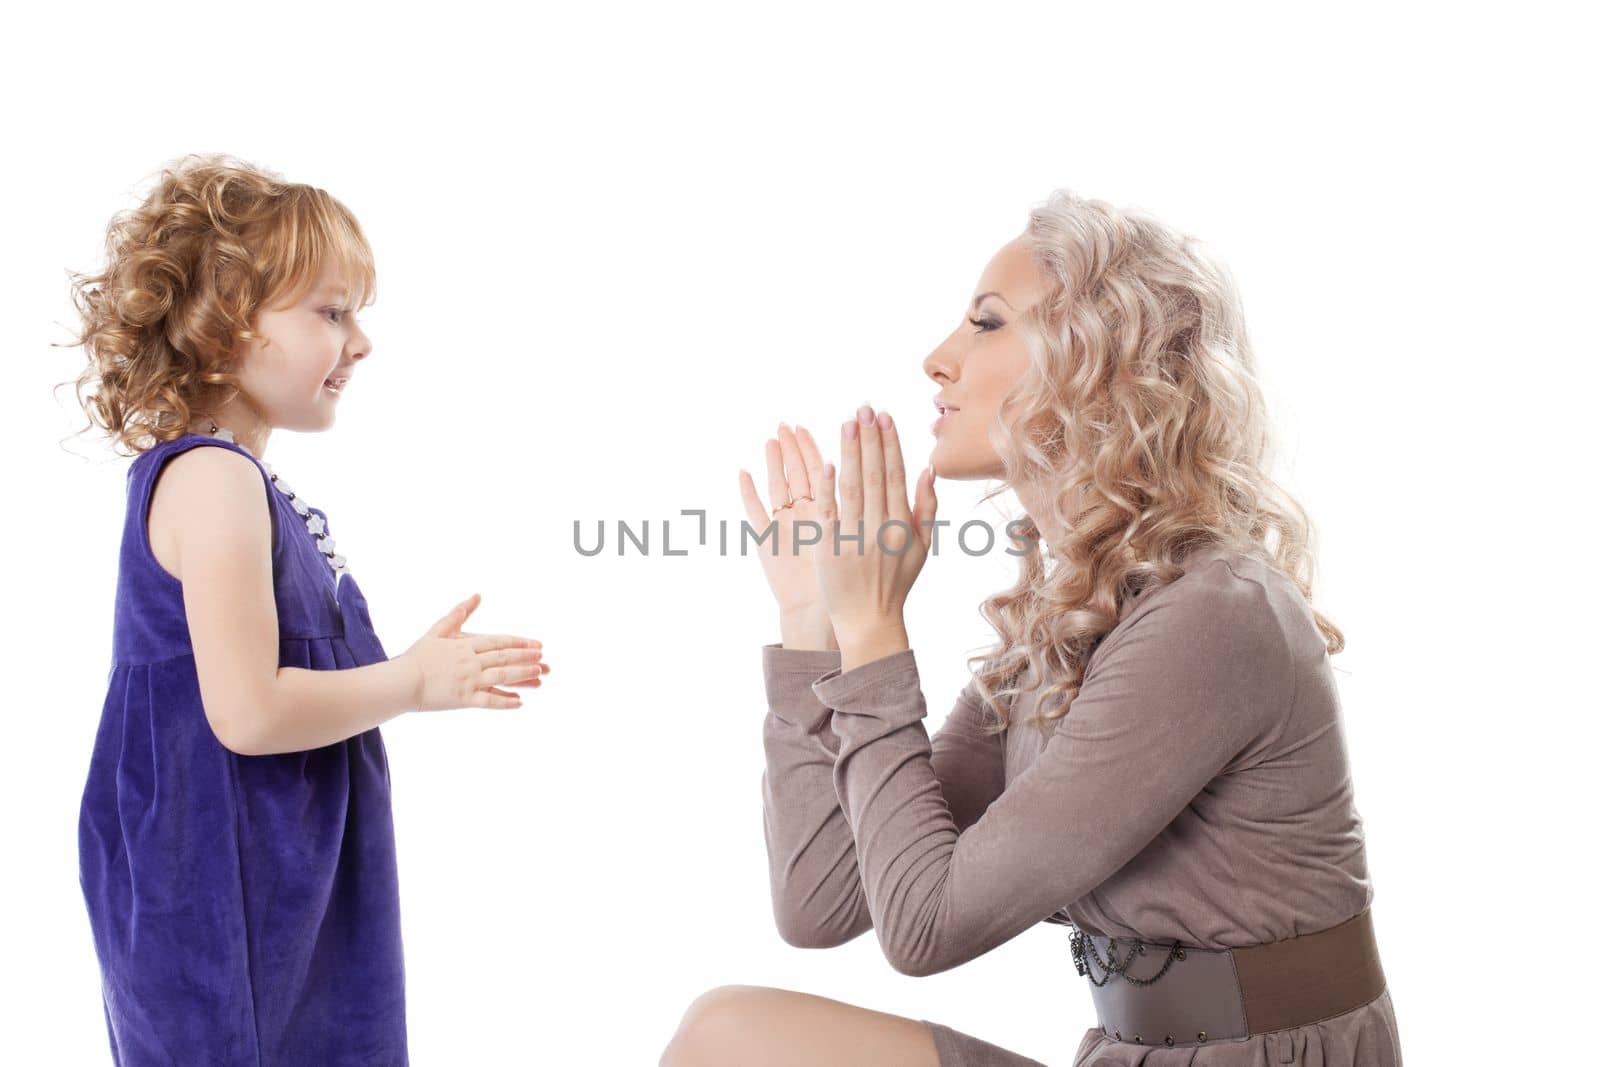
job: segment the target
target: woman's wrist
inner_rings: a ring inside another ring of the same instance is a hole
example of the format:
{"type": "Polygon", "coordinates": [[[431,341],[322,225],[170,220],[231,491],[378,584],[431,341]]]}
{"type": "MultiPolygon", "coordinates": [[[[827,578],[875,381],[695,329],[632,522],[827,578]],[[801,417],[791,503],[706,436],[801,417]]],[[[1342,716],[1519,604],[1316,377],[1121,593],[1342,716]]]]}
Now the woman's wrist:
{"type": "Polygon", "coordinates": [[[839,646],[830,621],[825,611],[811,609],[789,612],[780,612],[780,630],[782,646],[787,649],[838,651],[839,646]]]}
{"type": "Polygon", "coordinates": [[[898,615],[862,620],[840,628],[837,635],[838,645],[841,652],[841,673],[870,662],[909,648],[909,640],[903,617],[898,615]]]}

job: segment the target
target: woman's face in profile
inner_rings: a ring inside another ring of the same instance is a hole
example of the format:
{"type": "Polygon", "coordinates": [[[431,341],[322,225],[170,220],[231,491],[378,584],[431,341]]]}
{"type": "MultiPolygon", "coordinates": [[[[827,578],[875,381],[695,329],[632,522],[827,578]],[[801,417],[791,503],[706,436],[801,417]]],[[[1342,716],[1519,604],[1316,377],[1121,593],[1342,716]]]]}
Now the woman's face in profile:
{"type": "Polygon", "coordinates": [[[935,444],[930,460],[938,477],[952,479],[1003,478],[1003,464],[988,434],[1002,401],[1030,363],[1023,340],[1012,324],[1018,315],[1047,295],[1047,281],[1034,260],[1025,237],[1018,237],[1001,248],[986,266],[961,324],[924,361],[924,370],[939,387],[934,401],[947,409],[934,426],[935,444]]]}

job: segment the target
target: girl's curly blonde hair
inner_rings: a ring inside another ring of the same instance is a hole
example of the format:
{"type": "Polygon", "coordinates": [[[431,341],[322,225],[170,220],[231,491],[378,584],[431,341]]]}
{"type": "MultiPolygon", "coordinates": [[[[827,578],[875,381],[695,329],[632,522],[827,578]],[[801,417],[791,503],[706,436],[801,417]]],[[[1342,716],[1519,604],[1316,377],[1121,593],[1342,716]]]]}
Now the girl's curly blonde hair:
{"type": "MultiPolygon", "coordinates": [[[[1040,694],[1035,724],[1068,714],[1090,652],[1118,622],[1120,608],[1134,592],[1185,573],[1175,561],[1194,548],[1219,543],[1266,562],[1290,577],[1310,604],[1312,524],[1301,506],[1268,476],[1269,429],[1238,292],[1229,272],[1195,240],[1145,215],[1062,189],[1032,211],[1024,234],[1050,287],[1046,297],[1016,319],[1029,349],[1030,367],[1002,405],[994,432],[1006,479],[984,499],[1014,488],[1046,510],[1047,524],[1066,532],[1064,543],[1021,555],[1016,584],[983,600],[979,611],[998,633],[998,643],[968,662],[1002,730],[1009,706],[997,697],[1017,694],[1023,668],[1058,679],[1040,694]]],[[[1311,613],[1332,654],[1345,647],[1342,632],[1314,608],[1311,613]]],[[[1038,544],[1038,525],[1027,533],[1038,544]]]]}
{"type": "Polygon", "coordinates": [[[260,338],[254,331],[259,311],[297,301],[328,265],[340,266],[357,306],[368,306],[376,296],[373,253],[354,215],[322,188],[284,181],[281,176],[223,154],[191,154],[166,165],[144,202],[113,217],[106,234],[106,266],[98,275],[68,272],[82,329],[72,347],[83,345],[89,362],[75,382],[78,401],[93,424],[101,426],[115,444],[134,454],[186,432],[193,418],[214,413],[241,392],[233,361],[243,344],[260,338]]]}

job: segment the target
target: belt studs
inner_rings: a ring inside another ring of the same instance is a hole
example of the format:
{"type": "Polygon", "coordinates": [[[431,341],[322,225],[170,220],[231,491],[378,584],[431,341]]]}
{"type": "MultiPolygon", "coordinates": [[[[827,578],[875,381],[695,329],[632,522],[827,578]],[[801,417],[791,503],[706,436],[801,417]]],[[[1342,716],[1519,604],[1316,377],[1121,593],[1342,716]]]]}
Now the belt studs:
{"type": "Polygon", "coordinates": [[[1164,1041],[1168,1047],[1172,1047],[1175,1043],[1173,1036],[1169,1034],[1165,1036],[1164,1041]]]}
{"type": "Polygon", "coordinates": [[[1198,1040],[1201,1042],[1205,1042],[1207,1039],[1207,1033],[1204,1031],[1200,1031],[1198,1034],[1198,1040]]]}
{"type": "Polygon", "coordinates": [[[1133,1042],[1137,1044],[1142,1044],[1142,1039],[1140,1034],[1134,1034],[1133,1037],[1133,1042]]]}
{"type": "Polygon", "coordinates": [[[1118,1041],[1122,1041],[1122,1036],[1120,1030],[1115,1030],[1115,1036],[1118,1041]]]}

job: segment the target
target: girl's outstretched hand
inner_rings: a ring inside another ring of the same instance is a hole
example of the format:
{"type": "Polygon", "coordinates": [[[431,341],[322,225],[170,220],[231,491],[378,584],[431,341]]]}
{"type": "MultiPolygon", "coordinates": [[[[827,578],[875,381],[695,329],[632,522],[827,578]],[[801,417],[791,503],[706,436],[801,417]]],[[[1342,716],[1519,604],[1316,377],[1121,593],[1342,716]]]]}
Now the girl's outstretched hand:
{"type": "Polygon", "coordinates": [[[896,428],[886,413],[876,413],[865,405],[842,427],[835,502],[835,472],[829,464],[822,475],[816,501],[826,538],[815,557],[820,591],[849,666],[851,643],[869,644],[886,631],[904,630],[904,603],[929,553],[937,507],[931,469],[922,470],[916,480],[914,508],[908,503],[906,473],[896,428]],[[832,542],[836,520],[840,539],[836,552],[832,542]]]}
{"type": "Polygon", "coordinates": [[[419,711],[449,710],[466,707],[511,708],[521,707],[521,696],[498,686],[540,686],[540,677],[551,669],[542,662],[542,642],[513,635],[487,635],[462,632],[460,627],[482,600],[476,593],[439,620],[401,656],[415,665],[416,685],[413,701],[419,711]]]}

